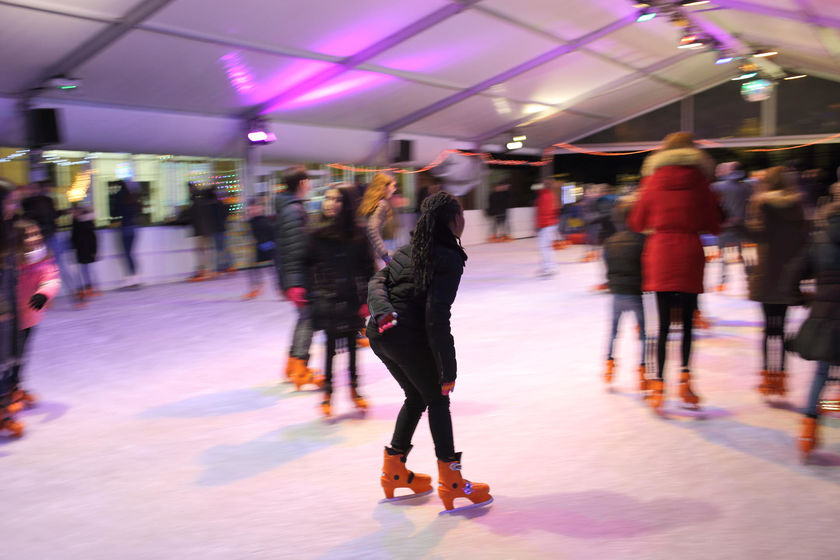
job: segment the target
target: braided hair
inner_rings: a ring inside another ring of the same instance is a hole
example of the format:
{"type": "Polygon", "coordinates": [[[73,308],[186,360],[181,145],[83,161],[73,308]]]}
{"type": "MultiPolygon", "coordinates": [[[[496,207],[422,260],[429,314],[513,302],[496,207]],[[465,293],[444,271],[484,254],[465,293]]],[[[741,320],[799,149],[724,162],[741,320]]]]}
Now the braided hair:
{"type": "Polygon", "coordinates": [[[439,192],[426,197],[421,206],[421,214],[411,240],[411,255],[414,272],[415,285],[422,290],[427,290],[432,280],[434,268],[434,249],[436,244],[447,244],[460,248],[460,241],[450,229],[450,225],[463,210],[457,198],[446,192],[439,192]]]}

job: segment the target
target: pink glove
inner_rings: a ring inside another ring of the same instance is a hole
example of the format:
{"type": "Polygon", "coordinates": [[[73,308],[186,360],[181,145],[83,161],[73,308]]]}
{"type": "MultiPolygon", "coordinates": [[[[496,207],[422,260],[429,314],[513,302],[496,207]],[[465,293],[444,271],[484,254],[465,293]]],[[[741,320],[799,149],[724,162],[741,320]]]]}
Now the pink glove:
{"type": "Polygon", "coordinates": [[[383,333],[387,330],[397,325],[397,313],[393,312],[386,315],[378,319],[377,322],[379,333],[383,333]]]}
{"type": "Polygon", "coordinates": [[[306,290],[302,287],[292,287],[287,290],[285,294],[286,298],[293,302],[297,308],[301,308],[309,302],[306,298],[306,290]]]}
{"type": "Polygon", "coordinates": [[[454,389],[455,383],[453,380],[452,382],[442,383],[441,388],[441,394],[444,396],[448,396],[450,392],[454,392],[454,389]]]}
{"type": "Polygon", "coordinates": [[[368,305],[365,303],[360,306],[360,307],[358,311],[358,314],[360,318],[364,319],[368,317],[369,315],[369,310],[368,305]]]}

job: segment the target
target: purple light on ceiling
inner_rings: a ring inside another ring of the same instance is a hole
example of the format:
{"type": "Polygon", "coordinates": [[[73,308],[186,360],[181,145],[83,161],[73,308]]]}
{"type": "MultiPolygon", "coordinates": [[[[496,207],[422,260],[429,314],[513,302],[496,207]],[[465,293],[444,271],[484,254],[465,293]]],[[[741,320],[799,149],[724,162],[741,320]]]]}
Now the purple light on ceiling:
{"type": "Polygon", "coordinates": [[[444,48],[425,50],[421,52],[387,58],[383,58],[376,61],[378,65],[397,70],[411,72],[432,72],[441,70],[451,65],[452,63],[462,61],[465,55],[465,51],[448,46],[444,48]]]}
{"type": "Polygon", "coordinates": [[[234,89],[241,95],[246,96],[252,93],[256,87],[256,83],[250,70],[243,62],[238,52],[232,51],[219,58],[219,61],[223,64],[229,82],[234,89]]]}
{"type": "Polygon", "coordinates": [[[328,83],[294,99],[268,108],[264,113],[297,109],[320,104],[346,97],[370,90],[396,79],[387,75],[365,72],[352,72],[328,83]]]}

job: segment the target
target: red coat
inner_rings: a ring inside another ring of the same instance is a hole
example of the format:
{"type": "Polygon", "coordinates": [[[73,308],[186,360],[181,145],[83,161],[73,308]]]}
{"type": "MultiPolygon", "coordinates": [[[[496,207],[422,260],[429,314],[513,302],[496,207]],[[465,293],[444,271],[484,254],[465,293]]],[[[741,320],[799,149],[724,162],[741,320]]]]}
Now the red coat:
{"type": "Polygon", "coordinates": [[[558,208],[556,198],[553,192],[550,188],[544,188],[537,192],[536,206],[537,210],[536,217],[536,228],[541,229],[547,227],[553,226],[558,224],[558,208]]]}
{"type": "Polygon", "coordinates": [[[699,233],[718,233],[722,217],[717,198],[710,188],[710,172],[713,167],[711,160],[701,151],[692,148],[660,151],[650,156],[643,166],[643,180],[639,199],[631,211],[628,221],[629,228],[639,232],[649,232],[642,258],[643,270],[643,291],[671,291],[702,294],[705,257],[699,233]]]}

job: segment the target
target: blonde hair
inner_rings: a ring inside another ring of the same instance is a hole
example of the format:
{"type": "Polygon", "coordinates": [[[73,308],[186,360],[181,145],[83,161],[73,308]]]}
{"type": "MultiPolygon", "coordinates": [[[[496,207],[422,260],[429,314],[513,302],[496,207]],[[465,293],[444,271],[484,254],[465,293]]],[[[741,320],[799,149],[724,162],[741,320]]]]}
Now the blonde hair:
{"type": "Polygon", "coordinates": [[[766,170],[762,180],[767,191],[772,191],[781,190],[785,188],[784,176],[785,168],[784,166],[775,166],[766,170]]]}
{"type": "Polygon", "coordinates": [[[696,147],[693,133],[684,131],[667,134],[663,141],[661,150],[666,150],[686,148],[692,148],[696,147]]]}
{"type": "MultiPolygon", "coordinates": [[[[376,209],[380,201],[386,197],[387,191],[387,187],[394,179],[394,177],[382,172],[377,172],[370,184],[365,191],[362,201],[359,208],[359,214],[362,216],[370,216],[376,209]]],[[[391,215],[390,208],[388,214],[389,219],[391,215]]]]}

